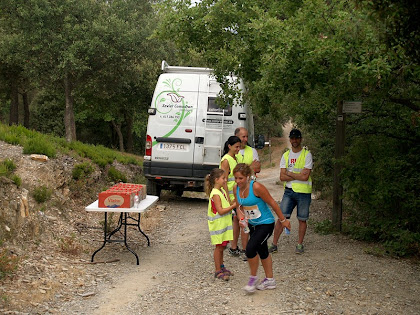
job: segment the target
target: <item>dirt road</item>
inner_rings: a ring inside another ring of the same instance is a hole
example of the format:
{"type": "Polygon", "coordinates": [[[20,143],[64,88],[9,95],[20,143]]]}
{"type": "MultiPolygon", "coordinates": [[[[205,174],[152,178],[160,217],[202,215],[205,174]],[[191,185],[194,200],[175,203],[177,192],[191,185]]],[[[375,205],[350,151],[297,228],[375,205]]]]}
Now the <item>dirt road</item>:
{"type": "MultiPolygon", "coordinates": [[[[135,266],[135,256],[114,244],[99,254],[98,259],[120,258],[119,263],[87,266],[86,273],[94,273],[109,280],[90,286],[85,284],[84,292],[92,291],[92,295],[85,297],[81,296],[60,306],[57,310],[65,314],[246,314],[420,314],[420,277],[419,266],[405,261],[371,256],[365,253],[366,244],[350,240],[340,235],[323,236],[314,233],[310,226],[305,241],[305,253],[299,256],[294,253],[297,236],[297,220],[293,216],[291,236],[282,236],[279,245],[279,252],[273,255],[274,275],[278,284],[277,290],[259,291],[252,295],[246,295],[242,289],[249,277],[247,263],[226,254],[225,265],[236,273],[229,282],[213,279],[212,247],[209,240],[206,218],[207,200],[198,198],[178,197],[168,194],[159,201],[161,220],[161,226],[151,234],[151,247],[144,247],[146,241],[132,231],[131,243],[140,257],[140,266],[135,266]]],[[[276,199],[281,199],[282,188],[274,183],[278,180],[278,168],[263,170],[259,181],[267,186],[276,199]]],[[[313,200],[314,213],[320,208],[318,200],[313,200]]],[[[262,266],[258,277],[263,278],[262,266]]]]}

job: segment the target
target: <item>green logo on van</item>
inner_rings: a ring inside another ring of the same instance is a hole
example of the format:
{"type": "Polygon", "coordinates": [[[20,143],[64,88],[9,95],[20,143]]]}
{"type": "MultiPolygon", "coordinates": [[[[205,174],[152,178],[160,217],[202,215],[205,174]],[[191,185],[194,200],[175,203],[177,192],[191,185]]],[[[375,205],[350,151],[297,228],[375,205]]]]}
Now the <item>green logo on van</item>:
{"type": "MultiPolygon", "coordinates": [[[[192,107],[188,106],[188,102],[185,101],[184,97],[179,92],[179,88],[182,84],[182,80],[178,78],[173,80],[169,79],[165,80],[163,83],[168,89],[163,91],[159,93],[155,99],[154,106],[157,112],[163,115],[168,115],[167,118],[172,120],[176,123],[174,127],[166,134],[162,137],[168,137],[174,133],[178,128],[183,120],[189,115],[190,115],[193,109],[192,107]],[[173,110],[177,111],[173,115],[170,114],[173,110]]],[[[153,141],[152,146],[156,145],[157,141],[153,141]]]]}

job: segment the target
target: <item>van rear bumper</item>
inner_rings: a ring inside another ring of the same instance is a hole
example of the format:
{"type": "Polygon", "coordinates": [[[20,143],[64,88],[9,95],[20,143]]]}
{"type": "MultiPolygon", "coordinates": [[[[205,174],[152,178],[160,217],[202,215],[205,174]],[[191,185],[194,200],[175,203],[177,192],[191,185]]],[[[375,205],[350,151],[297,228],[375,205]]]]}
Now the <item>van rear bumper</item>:
{"type": "Polygon", "coordinates": [[[171,186],[175,185],[193,188],[196,187],[203,187],[205,176],[214,168],[218,168],[218,165],[196,165],[188,163],[172,163],[166,162],[144,161],[143,164],[143,169],[144,175],[148,180],[152,180],[163,186],[171,186]]]}

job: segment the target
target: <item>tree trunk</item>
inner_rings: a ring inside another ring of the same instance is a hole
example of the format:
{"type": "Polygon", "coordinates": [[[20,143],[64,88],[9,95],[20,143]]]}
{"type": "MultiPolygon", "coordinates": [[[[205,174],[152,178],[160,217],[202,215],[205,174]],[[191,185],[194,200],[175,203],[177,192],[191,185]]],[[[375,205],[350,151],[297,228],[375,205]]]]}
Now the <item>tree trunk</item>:
{"type": "Polygon", "coordinates": [[[124,146],[123,135],[121,131],[121,126],[120,124],[116,124],[114,120],[111,120],[112,124],[118,136],[119,142],[119,150],[122,152],[124,152],[124,146]]]}
{"type": "Polygon", "coordinates": [[[11,99],[10,110],[9,121],[9,125],[13,125],[13,124],[17,125],[19,123],[18,114],[19,104],[18,91],[18,87],[12,78],[10,97],[11,99]]]}
{"type": "Polygon", "coordinates": [[[75,141],[76,139],[76,130],[74,114],[74,100],[72,94],[72,89],[73,91],[72,85],[68,77],[67,76],[64,80],[65,94],[66,103],[65,110],[64,125],[65,123],[65,135],[66,139],[68,142],[75,141]]]}
{"type": "Polygon", "coordinates": [[[23,92],[22,96],[23,100],[24,112],[24,127],[29,129],[30,114],[29,109],[28,93],[27,92],[23,92]]]}
{"type": "Polygon", "coordinates": [[[133,131],[132,133],[133,125],[133,120],[132,116],[128,115],[126,115],[127,132],[126,133],[126,142],[127,152],[133,153],[134,152],[133,141],[133,131]]]}

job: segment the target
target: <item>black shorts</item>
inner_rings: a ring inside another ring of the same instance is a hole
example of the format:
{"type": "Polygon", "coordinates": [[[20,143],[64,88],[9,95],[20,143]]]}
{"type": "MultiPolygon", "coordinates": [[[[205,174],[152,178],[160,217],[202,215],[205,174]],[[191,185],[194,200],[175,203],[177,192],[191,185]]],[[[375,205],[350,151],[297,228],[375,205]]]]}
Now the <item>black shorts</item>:
{"type": "Polygon", "coordinates": [[[256,225],[254,226],[250,224],[249,226],[250,230],[250,238],[247,244],[246,251],[246,256],[252,259],[258,254],[261,259],[266,259],[269,255],[267,242],[268,238],[272,235],[274,228],[275,223],[270,223],[272,224],[268,224],[256,225]]]}

